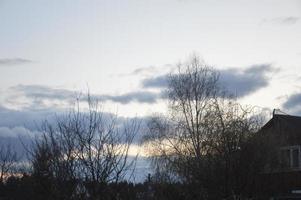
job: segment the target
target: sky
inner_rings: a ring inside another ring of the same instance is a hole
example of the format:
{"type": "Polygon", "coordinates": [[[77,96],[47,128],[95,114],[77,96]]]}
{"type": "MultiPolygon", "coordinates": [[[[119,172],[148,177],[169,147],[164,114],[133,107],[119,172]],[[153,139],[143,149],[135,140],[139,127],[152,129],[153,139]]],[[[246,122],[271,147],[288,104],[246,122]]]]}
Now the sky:
{"type": "Polygon", "coordinates": [[[126,118],[137,116],[142,118],[151,115],[155,112],[165,112],[166,104],[160,93],[166,87],[166,74],[170,73],[178,63],[187,60],[193,53],[201,57],[206,63],[220,72],[221,82],[235,94],[241,103],[266,109],[270,111],[276,107],[289,114],[301,115],[301,1],[295,0],[176,0],[39,0],[0,0],[0,137],[11,139],[23,134],[35,134],[36,130],[34,125],[55,113],[62,113],[68,108],[80,93],[84,93],[88,90],[103,103],[106,112],[112,112],[126,118]]]}

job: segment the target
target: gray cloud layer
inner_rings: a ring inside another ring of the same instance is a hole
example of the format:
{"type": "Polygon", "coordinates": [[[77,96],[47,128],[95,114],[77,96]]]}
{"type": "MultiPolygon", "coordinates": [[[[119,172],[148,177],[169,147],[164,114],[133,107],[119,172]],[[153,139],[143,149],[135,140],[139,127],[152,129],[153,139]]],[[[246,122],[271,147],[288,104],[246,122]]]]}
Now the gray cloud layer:
{"type": "MultiPolygon", "coordinates": [[[[47,122],[55,124],[56,117],[65,116],[66,111],[56,111],[52,109],[45,110],[41,111],[33,111],[23,110],[17,111],[5,108],[0,106],[0,145],[9,145],[20,155],[26,155],[26,148],[30,148],[34,139],[38,137],[41,133],[40,128],[42,122],[47,119],[47,122]]],[[[116,122],[118,127],[122,130],[125,122],[128,121],[133,120],[133,118],[128,118],[118,117],[116,122]]],[[[137,135],[134,140],[134,144],[138,144],[142,136],[142,129],[137,135]]],[[[114,115],[111,113],[103,113],[103,117],[108,119],[114,115]]],[[[141,120],[143,122],[143,118],[137,118],[137,120],[141,120]]],[[[23,159],[27,158],[24,156],[23,159]]],[[[141,124],[143,127],[143,123],[141,124]]]]}
{"type": "Polygon", "coordinates": [[[0,59],[0,66],[11,66],[24,64],[28,64],[33,62],[34,61],[22,58],[4,58],[0,59]]]}
{"type": "Polygon", "coordinates": [[[131,92],[120,95],[99,95],[95,97],[101,101],[112,101],[117,103],[126,104],[133,102],[144,103],[155,103],[160,97],[161,99],[161,94],[147,91],[140,91],[136,92],[131,92]]]}
{"type": "MultiPolygon", "coordinates": [[[[267,76],[270,72],[274,72],[278,69],[273,68],[270,64],[263,64],[259,65],[254,65],[242,70],[234,68],[219,70],[220,76],[220,83],[224,88],[238,97],[244,97],[258,90],[267,86],[269,82],[269,78],[267,76]]],[[[114,95],[109,94],[91,95],[91,97],[100,101],[109,101],[122,104],[128,104],[133,102],[140,103],[147,103],[149,104],[156,103],[159,99],[163,99],[162,90],[167,87],[168,74],[161,75],[143,79],[141,83],[143,90],[114,95]],[[144,89],[153,89],[151,88],[159,89],[159,92],[152,92],[144,89]]],[[[53,88],[39,85],[18,85],[10,88],[15,95],[10,99],[14,99],[20,97],[25,97],[31,100],[34,107],[39,108],[44,106],[44,101],[46,100],[55,101],[53,100],[63,101],[68,103],[72,103],[79,97],[84,100],[85,97],[81,98],[79,93],[71,90],[53,88]]]]}
{"type": "Polygon", "coordinates": [[[145,88],[166,88],[168,84],[167,82],[168,78],[168,75],[164,74],[166,75],[162,75],[150,78],[147,78],[142,81],[142,86],[145,88]]]}
{"type": "MultiPolygon", "coordinates": [[[[63,101],[74,102],[79,95],[79,94],[74,91],[62,89],[57,89],[45,86],[37,85],[18,85],[10,88],[13,92],[17,93],[21,93],[22,95],[35,101],[38,103],[42,100],[59,100],[63,101]]],[[[100,101],[110,101],[123,104],[127,104],[132,102],[145,103],[154,103],[161,97],[160,93],[151,92],[147,91],[134,91],[136,92],[131,92],[118,95],[91,95],[91,97],[100,101]]]]}
{"type": "Polygon", "coordinates": [[[24,94],[24,96],[31,98],[41,98],[48,99],[67,100],[74,99],[76,96],[76,92],[64,89],[60,89],[52,88],[47,86],[37,85],[19,85],[9,88],[12,90],[16,92],[20,92],[24,94]]]}
{"type": "Polygon", "coordinates": [[[22,126],[18,126],[16,127],[11,127],[13,128],[7,127],[0,127],[0,138],[3,137],[10,137],[14,138],[23,137],[29,137],[34,138],[35,135],[38,134],[38,131],[32,131],[22,126]]]}
{"type": "Polygon", "coordinates": [[[47,120],[53,118],[56,113],[60,113],[63,111],[61,110],[51,108],[47,108],[38,110],[14,110],[10,109],[0,106],[0,127],[8,127],[10,128],[23,126],[30,130],[34,130],[37,128],[37,124],[41,123],[41,121],[47,119],[47,120]]]}
{"type": "MultiPolygon", "coordinates": [[[[220,79],[221,85],[225,87],[229,91],[234,94],[238,97],[246,96],[258,90],[267,86],[269,82],[267,75],[268,73],[278,71],[269,64],[263,64],[259,65],[254,65],[247,68],[243,70],[232,68],[217,71],[220,73],[220,79]]],[[[142,81],[142,87],[147,88],[155,88],[159,89],[166,88],[167,86],[168,75],[164,74],[166,75],[162,75],[150,78],[147,78],[142,81]]]]}
{"type": "Polygon", "coordinates": [[[241,97],[246,96],[257,91],[258,90],[267,86],[269,82],[269,78],[267,76],[268,73],[278,71],[269,64],[263,64],[259,65],[254,65],[249,67],[244,70],[240,70],[232,68],[233,69],[220,70],[220,80],[223,86],[232,93],[234,93],[237,97],[241,97]]]}
{"type": "MultiPolygon", "coordinates": [[[[30,144],[33,138],[34,138],[40,134],[40,127],[41,125],[46,119],[49,124],[55,124],[57,118],[65,117],[69,110],[64,109],[58,110],[51,108],[46,108],[43,110],[14,110],[3,107],[0,104],[0,144],[10,144],[20,152],[24,151],[22,143],[30,144]]],[[[145,126],[144,122],[148,117],[136,118],[119,117],[111,113],[107,112],[103,112],[103,117],[104,121],[106,121],[116,117],[116,126],[122,130],[127,122],[129,122],[132,120],[137,120],[137,122],[141,122],[141,129],[134,141],[134,143],[140,143],[141,136],[145,126]]]]}
{"type": "Polygon", "coordinates": [[[22,154],[25,150],[23,145],[27,146],[31,144],[33,138],[39,134],[38,128],[41,122],[45,120],[49,120],[55,116],[55,110],[50,109],[46,110],[34,111],[30,110],[23,110],[19,111],[6,108],[0,105],[0,145],[10,145],[17,153],[22,154]]]}
{"type": "Polygon", "coordinates": [[[293,114],[301,115],[301,92],[297,92],[299,93],[295,93],[289,96],[287,99],[282,105],[283,108],[293,114]]]}

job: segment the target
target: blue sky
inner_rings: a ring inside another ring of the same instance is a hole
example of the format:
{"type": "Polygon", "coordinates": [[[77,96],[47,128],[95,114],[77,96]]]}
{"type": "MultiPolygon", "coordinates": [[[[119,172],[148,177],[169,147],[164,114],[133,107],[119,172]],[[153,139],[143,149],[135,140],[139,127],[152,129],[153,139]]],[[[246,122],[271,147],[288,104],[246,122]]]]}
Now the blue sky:
{"type": "Polygon", "coordinates": [[[105,106],[107,112],[113,112],[125,117],[139,116],[144,117],[156,112],[164,112],[166,107],[160,93],[164,87],[164,76],[171,71],[179,61],[184,61],[195,53],[204,59],[207,64],[216,68],[221,74],[221,81],[238,96],[241,103],[268,109],[279,108],[290,114],[301,114],[301,41],[301,2],[297,0],[229,0],[225,1],[213,0],[74,0],[25,0],[0,0],[0,135],[4,137],[17,131],[35,131],[30,123],[46,118],[54,112],[59,113],[72,105],[72,101],[79,92],[89,89],[105,106]]]}

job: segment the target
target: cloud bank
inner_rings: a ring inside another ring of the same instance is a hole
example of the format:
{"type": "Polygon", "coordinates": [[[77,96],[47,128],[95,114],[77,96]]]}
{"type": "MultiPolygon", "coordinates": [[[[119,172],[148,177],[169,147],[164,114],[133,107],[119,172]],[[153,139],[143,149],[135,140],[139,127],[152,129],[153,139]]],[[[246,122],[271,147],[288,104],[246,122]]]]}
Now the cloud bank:
{"type": "Polygon", "coordinates": [[[18,127],[11,127],[13,128],[7,127],[0,127],[0,138],[3,137],[19,138],[20,137],[29,137],[34,138],[40,132],[36,131],[33,131],[21,126],[16,126],[18,127]]]}
{"type": "MultiPolygon", "coordinates": [[[[18,85],[10,88],[13,93],[16,93],[31,100],[36,102],[38,104],[42,104],[42,100],[56,100],[63,101],[74,102],[80,94],[74,91],[63,89],[57,89],[46,86],[36,85],[18,85]]],[[[159,93],[147,91],[133,91],[135,92],[130,92],[122,94],[115,95],[111,95],[105,94],[101,95],[91,94],[91,97],[102,102],[109,101],[122,104],[128,104],[133,102],[142,103],[154,103],[161,98],[161,94],[159,93]]],[[[85,100],[85,97],[81,98],[81,99],[85,100]]]]}
{"type": "MultiPolygon", "coordinates": [[[[231,68],[216,70],[220,75],[220,83],[222,87],[238,98],[247,96],[263,88],[268,86],[270,79],[269,75],[273,72],[277,72],[278,69],[274,68],[271,64],[261,64],[250,66],[244,69],[231,68]]],[[[40,110],[52,104],[57,105],[64,103],[68,105],[73,104],[77,99],[82,100],[86,100],[86,97],[78,92],[66,89],[56,88],[40,85],[18,85],[10,88],[11,93],[13,94],[7,101],[13,105],[20,98],[25,98],[29,103],[28,109],[35,110],[35,109],[40,110]]],[[[119,94],[90,94],[92,98],[102,102],[112,102],[122,104],[138,103],[153,104],[165,98],[164,91],[168,85],[168,78],[169,74],[165,73],[166,74],[160,74],[156,76],[148,76],[140,81],[141,86],[140,90],[119,94]]],[[[140,73],[141,69],[137,71],[140,73]]]]}
{"type": "MultiPolygon", "coordinates": [[[[253,65],[248,67],[243,70],[235,68],[230,68],[216,71],[220,74],[220,83],[225,89],[234,94],[238,97],[243,97],[251,94],[257,91],[262,88],[266,87],[269,83],[269,79],[267,75],[272,72],[277,72],[278,69],[274,68],[271,64],[261,64],[257,65],[253,65]]],[[[142,80],[142,87],[146,89],[150,88],[163,89],[167,87],[168,83],[168,74],[163,74],[165,75],[154,76],[150,78],[146,78],[142,80]]]]}

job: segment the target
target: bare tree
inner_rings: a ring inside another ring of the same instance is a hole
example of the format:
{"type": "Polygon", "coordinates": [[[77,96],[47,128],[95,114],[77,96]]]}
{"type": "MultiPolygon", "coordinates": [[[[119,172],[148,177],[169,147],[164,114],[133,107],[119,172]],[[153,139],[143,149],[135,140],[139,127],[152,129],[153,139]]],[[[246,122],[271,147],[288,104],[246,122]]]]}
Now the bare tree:
{"type": "MultiPolygon", "coordinates": [[[[218,73],[203,64],[197,57],[193,57],[190,61],[184,64],[180,64],[178,70],[178,74],[171,74],[169,78],[169,86],[167,92],[169,99],[170,112],[168,116],[165,120],[159,119],[160,120],[152,119],[151,129],[152,135],[148,137],[154,137],[158,140],[152,140],[160,149],[161,155],[168,156],[169,159],[173,159],[173,162],[181,162],[181,165],[177,166],[180,169],[183,165],[182,161],[187,161],[191,159],[198,160],[208,151],[208,140],[211,136],[212,128],[212,123],[209,121],[214,119],[213,116],[217,99],[221,93],[218,84],[218,73]]],[[[189,176],[185,175],[188,182],[189,176]]],[[[186,173],[184,169],[183,173],[186,173]]],[[[187,164],[191,161],[185,163],[187,164]]]]}
{"type": "Polygon", "coordinates": [[[47,192],[51,198],[76,199],[76,191],[78,183],[78,162],[74,153],[76,149],[74,135],[64,118],[60,118],[58,117],[54,125],[46,121],[42,124],[41,129],[42,135],[36,138],[32,147],[31,155],[33,170],[33,175],[36,179],[36,181],[42,183],[38,185],[38,191],[47,191],[47,192]]]}
{"type": "Polygon", "coordinates": [[[169,101],[168,103],[170,112],[165,116],[156,116],[149,121],[149,133],[145,138],[146,143],[150,150],[150,155],[154,157],[158,164],[163,165],[186,183],[198,186],[200,192],[199,197],[207,198],[208,193],[215,194],[221,194],[218,198],[232,196],[241,191],[241,188],[236,188],[241,182],[237,180],[235,175],[239,174],[239,168],[242,149],[247,142],[257,131],[260,123],[253,115],[252,108],[243,107],[220,85],[218,72],[204,64],[198,57],[194,56],[188,62],[179,65],[178,73],[169,75],[168,87],[167,92],[169,101]]]}
{"type": "MultiPolygon", "coordinates": [[[[121,123],[117,116],[112,114],[103,113],[101,106],[96,99],[92,99],[89,94],[85,101],[78,101],[75,109],[70,111],[67,115],[58,117],[55,123],[51,124],[46,122],[42,127],[43,136],[37,140],[35,153],[33,157],[37,157],[36,152],[43,152],[45,148],[49,155],[48,161],[50,166],[48,167],[56,181],[59,188],[64,187],[63,184],[70,183],[70,197],[79,190],[84,191],[93,199],[99,199],[100,195],[101,185],[113,182],[118,182],[124,179],[124,176],[132,170],[136,159],[129,159],[129,151],[135,136],[139,129],[140,123],[136,120],[131,120],[121,123]]],[[[60,193],[67,195],[66,190],[60,193]]]]}
{"type": "Polygon", "coordinates": [[[5,179],[6,178],[10,176],[15,172],[17,161],[18,161],[17,154],[12,148],[10,145],[1,145],[0,148],[0,183],[2,183],[5,179]]]}

